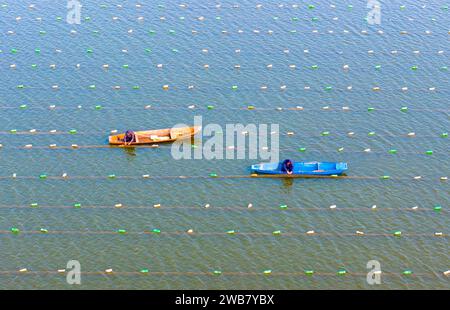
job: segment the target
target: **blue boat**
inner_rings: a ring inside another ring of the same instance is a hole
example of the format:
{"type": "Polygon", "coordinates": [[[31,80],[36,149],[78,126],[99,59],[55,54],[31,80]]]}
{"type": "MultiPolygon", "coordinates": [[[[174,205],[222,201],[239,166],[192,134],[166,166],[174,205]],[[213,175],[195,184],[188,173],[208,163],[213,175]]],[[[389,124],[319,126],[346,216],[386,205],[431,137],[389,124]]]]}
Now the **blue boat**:
{"type": "MultiPolygon", "coordinates": [[[[292,175],[319,176],[340,175],[344,173],[348,168],[347,163],[343,162],[293,162],[293,171],[292,175]]],[[[252,173],[264,174],[281,175],[287,175],[287,172],[283,168],[283,162],[275,162],[273,163],[267,163],[255,164],[251,166],[252,173]]]]}

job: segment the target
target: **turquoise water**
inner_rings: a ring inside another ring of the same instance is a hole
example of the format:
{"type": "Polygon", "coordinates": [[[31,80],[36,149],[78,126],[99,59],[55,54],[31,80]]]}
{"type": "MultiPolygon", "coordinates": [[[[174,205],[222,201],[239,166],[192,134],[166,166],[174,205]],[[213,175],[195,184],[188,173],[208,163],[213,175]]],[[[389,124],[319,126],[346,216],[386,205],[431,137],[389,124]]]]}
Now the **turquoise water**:
{"type": "Polygon", "coordinates": [[[316,6],[310,10],[307,3],[265,1],[259,10],[255,1],[224,2],[190,1],[185,9],[172,2],[125,1],[120,9],[115,1],[82,1],[81,25],[66,24],[66,1],[36,1],[4,1],[0,3],[0,145],[0,289],[336,289],[449,289],[449,280],[442,273],[449,269],[448,227],[449,183],[441,177],[449,177],[449,140],[441,135],[449,131],[449,13],[446,1],[382,1],[380,25],[367,25],[366,1],[310,2],[316,6]],[[194,115],[201,115],[204,123],[280,124],[280,157],[298,160],[347,161],[350,176],[362,178],[290,180],[222,177],[248,175],[253,160],[172,160],[169,146],[129,150],[103,147],[111,130],[166,128],[178,123],[192,124],[194,115]],[[73,259],[81,262],[82,286],[68,286],[64,275],[55,273],[73,259]],[[381,285],[371,286],[366,283],[367,261],[377,259],[385,273],[381,285]],[[306,268],[316,271],[312,277],[303,276],[306,268]],[[344,276],[335,275],[342,267],[349,272],[344,276]],[[50,143],[69,148],[49,149],[50,143]],[[275,110],[301,106],[303,110],[275,110]],[[402,237],[393,237],[393,231],[402,231],[402,237]],[[143,232],[160,228],[161,234],[143,232]],[[14,227],[22,232],[16,235],[9,231],[14,227]],[[214,270],[223,271],[221,276],[211,275],[214,270]],[[155,177],[150,179],[140,178],[144,173],[155,177]],[[149,269],[149,274],[139,274],[141,269],[149,269]],[[117,233],[120,228],[128,231],[125,235],[117,233]],[[55,178],[65,173],[69,179],[55,178]],[[367,233],[356,237],[356,230],[367,233]],[[113,275],[103,272],[112,267],[113,275]],[[410,269],[414,275],[401,274],[410,269]],[[216,172],[219,178],[207,177],[216,172]],[[78,134],[67,134],[75,128],[78,134]],[[271,235],[279,229],[282,235],[271,235]],[[379,179],[386,174],[392,179],[379,179]]]}

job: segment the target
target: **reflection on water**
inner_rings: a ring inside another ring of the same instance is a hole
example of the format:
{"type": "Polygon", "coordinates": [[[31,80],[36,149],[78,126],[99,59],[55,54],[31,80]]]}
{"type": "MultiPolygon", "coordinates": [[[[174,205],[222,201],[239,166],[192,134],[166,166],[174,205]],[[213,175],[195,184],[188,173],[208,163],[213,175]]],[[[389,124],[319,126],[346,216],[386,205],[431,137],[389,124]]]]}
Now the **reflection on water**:
{"type": "Polygon", "coordinates": [[[124,150],[127,156],[127,160],[131,160],[133,157],[137,155],[136,152],[137,151],[135,147],[123,147],[124,150]]]}
{"type": "Polygon", "coordinates": [[[283,188],[287,191],[285,192],[290,193],[292,189],[292,185],[294,184],[294,178],[283,178],[282,180],[283,188]]]}

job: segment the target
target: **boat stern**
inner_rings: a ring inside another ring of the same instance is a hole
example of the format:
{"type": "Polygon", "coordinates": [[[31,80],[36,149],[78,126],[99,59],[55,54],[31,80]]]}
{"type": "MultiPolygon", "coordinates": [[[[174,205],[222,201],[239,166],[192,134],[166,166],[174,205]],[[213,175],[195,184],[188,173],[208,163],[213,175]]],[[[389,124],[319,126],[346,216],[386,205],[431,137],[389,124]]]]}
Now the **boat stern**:
{"type": "Polygon", "coordinates": [[[348,170],[348,166],[346,162],[338,162],[340,163],[336,163],[336,170],[337,170],[341,173],[342,173],[348,170]]]}
{"type": "Polygon", "coordinates": [[[123,141],[120,140],[122,139],[121,135],[112,135],[108,137],[109,144],[113,145],[122,144],[123,144],[123,141]]]}

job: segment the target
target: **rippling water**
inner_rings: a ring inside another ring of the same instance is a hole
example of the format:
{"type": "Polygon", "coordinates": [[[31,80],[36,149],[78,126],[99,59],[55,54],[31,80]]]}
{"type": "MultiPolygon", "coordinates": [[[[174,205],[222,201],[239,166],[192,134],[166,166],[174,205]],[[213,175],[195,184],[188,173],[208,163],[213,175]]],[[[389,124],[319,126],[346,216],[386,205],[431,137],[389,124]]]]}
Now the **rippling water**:
{"type": "Polygon", "coordinates": [[[312,1],[314,9],[303,3],[264,1],[259,9],[254,1],[220,1],[221,7],[207,1],[189,1],[186,8],[167,1],[122,2],[82,0],[81,25],[66,24],[66,1],[3,1],[0,5],[0,144],[0,288],[34,289],[104,288],[160,289],[390,289],[449,288],[448,278],[442,273],[449,269],[448,227],[449,183],[439,178],[449,176],[448,139],[441,135],[449,130],[449,10],[445,1],[382,1],[380,25],[368,25],[365,19],[368,10],[364,1],[312,1]],[[202,115],[204,123],[280,124],[281,157],[299,160],[348,161],[350,175],[370,178],[292,180],[237,178],[208,178],[208,174],[229,175],[248,175],[252,160],[172,160],[169,146],[128,151],[117,148],[48,149],[48,145],[105,146],[110,130],[166,128],[178,123],[192,124],[194,115],[202,115]],[[53,273],[72,259],[80,261],[83,273],[81,286],[68,286],[64,276],[53,273]],[[385,273],[382,286],[371,286],[366,283],[367,261],[377,259],[385,273]],[[158,176],[204,176],[200,178],[140,179],[143,174],[158,176]],[[56,130],[64,134],[22,134],[34,128],[41,133],[56,130]],[[51,179],[64,173],[72,176],[105,178],[51,179]],[[304,277],[304,269],[314,269],[316,276],[304,277]],[[335,275],[343,267],[349,272],[345,277],[335,275]],[[109,276],[102,272],[111,267],[116,272],[109,276]],[[19,235],[10,233],[12,226],[21,230],[19,235]],[[131,178],[107,179],[109,174],[131,178]],[[214,269],[223,271],[222,276],[212,276],[214,269]],[[402,231],[403,237],[393,237],[393,231],[402,231]],[[142,233],[160,228],[161,234],[142,233]],[[303,110],[275,110],[302,106],[303,110]],[[366,236],[354,236],[356,230],[366,232],[366,236]],[[140,269],[149,269],[150,275],[139,274],[140,269]],[[49,175],[47,180],[38,179],[41,174],[49,175]],[[49,229],[47,234],[37,232],[42,228],[49,229]],[[435,237],[434,232],[443,232],[445,236],[435,237]],[[389,180],[378,179],[384,175],[392,176],[389,180]],[[272,270],[272,275],[264,275],[263,270],[272,270]],[[115,233],[126,228],[127,235],[115,233]],[[401,275],[411,269],[413,276],[401,275]],[[317,235],[304,234],[313,229],[317,235]],[[235,229],[235,236],[225,233],[235,229]],[[66,133],[75,128],[78,134],[66,133]],[[29,273],[17,272],[26,267],[29,273]],[[193,228],[194,235],[184,233],[193,228]],[[281,236],[271,235],[279,229],[281,236]],[[245,110],[251,104],[257,109],[245,110]],[[412,180],[420,174],[423,180],[412,180]],[[22,148],[32,143],[33,149],[22,148]],[[440,204],[442,211],[433,211],[440,204]]]}

